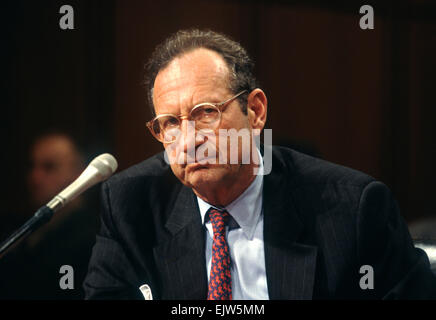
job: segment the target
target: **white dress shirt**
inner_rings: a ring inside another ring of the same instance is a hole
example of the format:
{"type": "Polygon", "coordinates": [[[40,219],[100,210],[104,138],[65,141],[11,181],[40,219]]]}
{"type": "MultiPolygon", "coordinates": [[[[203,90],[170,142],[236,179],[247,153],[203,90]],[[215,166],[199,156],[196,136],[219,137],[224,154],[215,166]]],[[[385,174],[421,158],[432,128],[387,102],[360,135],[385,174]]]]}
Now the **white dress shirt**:
{"type": "MultiPolygon", "coordinates": [[[[263,169],[261,160],[260,173],[242,194],[225,208],[235,221],[226,227],[226,235],[231,257],[232,297],[235,300],[247,300],[251,299],[266,300],[269,298],[268,294],[265,263],[263,229],[263,211],[262,207],[263,175],[263,169]],[[232,224],[237,226],[232,228],[232,224]]],[[[202,222],[207,229],[206,236],[206,261],[208,280],[209,282],[212,258],[213,230],[210,220],[205,222],[205,216],[210,207],[215,207],[197,197],[202,220],[202,222]]],[[[259,151],[260,160],[262,158],[259,151]]]]}

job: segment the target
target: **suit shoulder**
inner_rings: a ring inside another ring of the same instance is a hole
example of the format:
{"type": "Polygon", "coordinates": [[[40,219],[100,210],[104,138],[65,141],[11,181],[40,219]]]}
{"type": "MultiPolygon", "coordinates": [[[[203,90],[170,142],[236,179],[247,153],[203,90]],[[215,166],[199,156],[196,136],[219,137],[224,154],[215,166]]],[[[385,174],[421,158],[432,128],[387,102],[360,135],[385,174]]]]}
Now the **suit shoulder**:
{"type": "Polygon", "coordinates": [[[117,173],[107,180],[107,185],[122,184],[126,182],[131,183],[136,180],[147,180],[146,178],[160,177],[168,174],[170,167],[165,161],[163,151],[145,160],[122,171],[117,173]]]}
{"type": "Polygon", "coordinates": [[[129,221],[128,223],[132,225],[136,224],[135,220],[141,217],[140,219],[147,219],[152,212],[151,208],[162,205],[181,185],[164,159],[163,152],[156,155],[126,169],[116,174],[103,183],[101,189],[101,195],[102,203],[109,208],[114,220],[113,225],[117,221],[129,221]]]}
{"type": "Polygon", "coordinates": [[[298,184],[323,186],[327,185],[331,185],[355,187],[363,187],[376,180],[369,175],[357,170],[307,155],[285,147],[274,147],[273,152],[275,152],[277,157],[289,168],[290,178],[297,180],[298,184]]]}
{"type": "Polygon", "coordinates": [[[161,152],[143,161],[124,170],[117,174],[118,178],[122,179],[124,178],[128,178],[142,176],[159,176],[167,172],[169,168],[169,166],[166,162],[164,158],[164,152],[161,152]]]}

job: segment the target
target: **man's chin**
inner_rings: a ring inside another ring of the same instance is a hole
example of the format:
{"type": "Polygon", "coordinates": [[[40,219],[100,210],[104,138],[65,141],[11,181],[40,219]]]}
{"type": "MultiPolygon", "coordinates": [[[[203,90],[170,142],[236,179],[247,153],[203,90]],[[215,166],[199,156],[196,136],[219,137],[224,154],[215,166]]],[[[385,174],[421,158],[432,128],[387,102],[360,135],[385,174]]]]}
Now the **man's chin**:
{"type": "Polygon", "coordinates": [[[190,186],[196,189],[200,189],[205,187],[209,187],[213,185],[222,181],[223,177],[222,173],[225,173],[225,169],[220,166],[208,164],[192,164],[194,165],[189,165],[185,168],[186,180],[190,186]]]}

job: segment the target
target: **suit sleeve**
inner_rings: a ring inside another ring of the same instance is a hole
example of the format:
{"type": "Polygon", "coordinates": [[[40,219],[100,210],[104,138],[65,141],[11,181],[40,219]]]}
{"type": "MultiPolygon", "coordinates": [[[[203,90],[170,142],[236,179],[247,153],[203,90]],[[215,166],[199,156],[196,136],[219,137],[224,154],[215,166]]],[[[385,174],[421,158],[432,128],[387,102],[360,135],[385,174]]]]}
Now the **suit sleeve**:
{"type": "Polygon", "coordinates": [[[135,273],[122,245],[116,229],[111,210],[109,192],[109,188],[106,182],[102,185],[101,198],[102,207],[101,212],[101,228],[96,237],[96,242],[92,250],[92,254],[88,268],[88,272],[83,285],[85,292],[85,299],[142,299],[139,289],[134,284],[138,282],[135,273]]]}
{"type": "Polygon", "coordinates": [[[364,189],[360,199],[357,222],[357,232],[358,254],[360,265],[370,265],[374,271],[374,283],[371,295],[373,297],[387,299],[436,299],[436,276],[432,273],[427,256],[423,250],[415,248],[406,224],[400,215],[398,206],[389,189],[382,183],[376,181],[368,184],[364,189]]]}

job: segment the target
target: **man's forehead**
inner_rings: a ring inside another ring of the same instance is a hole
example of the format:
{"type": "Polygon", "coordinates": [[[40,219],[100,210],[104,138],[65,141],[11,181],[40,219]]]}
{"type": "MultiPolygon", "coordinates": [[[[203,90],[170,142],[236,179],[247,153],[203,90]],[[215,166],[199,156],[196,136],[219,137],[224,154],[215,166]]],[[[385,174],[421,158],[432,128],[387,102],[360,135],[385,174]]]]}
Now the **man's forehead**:
{"type": "Polygon", "coordinates": [[[211,98],[216,91],[225,90],[227,86],[228,72],[227,66],[223,58],[216,52],[206,49],[197,49],[175,59],[164,69],[159,72],[156,78],[153,93],[153,98],[155,105],[163,102],[170,101],[175,99],[182,100],[188,99],[195,100],[196,97],[201,99],[201,96],[210,92],[211,98]]]}
{"type": "Polygon", "coordinates": [[[199,48],[175,58],[162,70],[157,75],[165,75],[165,78],[173,79],[177,79],[188,75],[202,77],[208,75],[227,76],[227,66],[225,61],[221,55],[214,51],[203,48],[199,48]]]}
{"type": "Polygon", "coordinates": [[[45,158],[49,157],[50,158],[56,159],[60,158],[71,157],[75,154],[74,147],[70,140],[64,137],[60,136],[51,136],[47,137],[44,137],[38,140],[34,145],[32,149],[32,153],[33,157],[45,158]]]}

